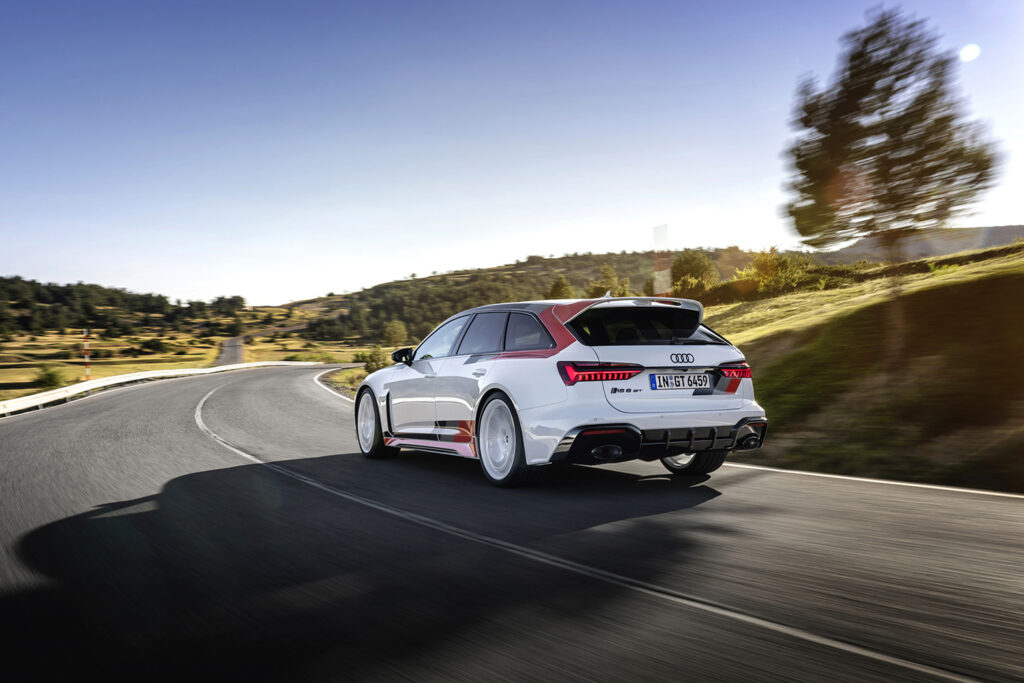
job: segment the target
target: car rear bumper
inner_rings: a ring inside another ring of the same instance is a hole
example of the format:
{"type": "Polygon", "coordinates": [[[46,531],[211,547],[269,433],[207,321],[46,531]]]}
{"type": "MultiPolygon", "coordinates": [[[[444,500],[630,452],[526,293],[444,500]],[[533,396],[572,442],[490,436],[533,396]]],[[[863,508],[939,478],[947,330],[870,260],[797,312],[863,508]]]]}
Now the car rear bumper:
{"type": "Polygon", "coordinates": [[[606,411],[599,417],[580,419],[579,410],[563,415],[559,409],[566,404],[522,411],[520,417],[525,439],[527,463],[544,464],[552,462],[600,463],[635,459],[654,460],[663,457],[706,450],[752,450],[761,446],[767,431],[767,420],[763,409],[753,400],[744,400],[742,408],[722,411],[699,411],[658,414],[626,414],[616,411],[606,411]]]}
{"type": "Polygon", "coordinates": [[[549,462],[565,462],[591,464],[638,459],[650,461],[664,457],[709,450],[753,450],[762,446],[767,430],[767,421],[765,417],[744,418],[732,425],[717,425],[701,427],[682,427],[642,430],[630,424],[591,425],[574,428],[559,442],[549,462]]]}

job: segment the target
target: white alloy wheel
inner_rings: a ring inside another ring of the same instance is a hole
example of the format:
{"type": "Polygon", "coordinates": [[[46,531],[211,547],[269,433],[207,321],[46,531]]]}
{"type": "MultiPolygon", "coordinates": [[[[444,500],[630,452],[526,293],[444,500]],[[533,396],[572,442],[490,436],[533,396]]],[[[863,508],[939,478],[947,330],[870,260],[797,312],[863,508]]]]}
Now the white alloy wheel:
{"type": "Polygon", "coordinates": [[[517,446],[516,427],[510,408],[504,400],[494,399],[487,404],[481,418],[478,439],[481,463],[489,475],[496,481],[504,481],[514,469],[517,446]]]}
{"type": "Polygon", "coordinates": [[[364,391],[360,398],[357,411],[357,434],[360,447],[363,453],[370,453],[373,448],[377,433],[377,424],[375,406],[373,405],[374,397],[370,391],[364,391]]]}

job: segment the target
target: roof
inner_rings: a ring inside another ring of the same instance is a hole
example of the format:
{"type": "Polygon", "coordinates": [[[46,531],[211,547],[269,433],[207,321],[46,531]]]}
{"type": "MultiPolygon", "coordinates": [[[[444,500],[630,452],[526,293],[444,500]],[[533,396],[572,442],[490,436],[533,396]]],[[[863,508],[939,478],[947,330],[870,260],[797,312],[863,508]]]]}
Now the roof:
{"type": "Polygon", "coordinates": [[[634,302],[669,303],[702,310],[703,306],[699,302],[692,300],[667,297],[604,297],[600,298],[578,299],[544,300],[517,302],[509,302],[485,305],[461,311],[450,317],[450,319],[467,314],[482,312],[522,311],[538,314],[546,309],[556,306],[564,306],[579,309],[585,308],[591,305],[606,303],[634,301],[634,302]],[[587,304],[582,307],[578,304],[587,304]]]}

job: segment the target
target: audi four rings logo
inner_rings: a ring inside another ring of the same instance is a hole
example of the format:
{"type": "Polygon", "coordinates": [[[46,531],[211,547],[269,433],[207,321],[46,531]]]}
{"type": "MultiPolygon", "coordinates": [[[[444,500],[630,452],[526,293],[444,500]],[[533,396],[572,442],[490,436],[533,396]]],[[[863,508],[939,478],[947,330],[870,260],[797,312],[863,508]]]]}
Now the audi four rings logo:
{"type": "Polygon", "coordinates": [[[670,361],[674,363],[694,363],[694,355],[687,353],[675,353],[670,355],[670,361]]]}

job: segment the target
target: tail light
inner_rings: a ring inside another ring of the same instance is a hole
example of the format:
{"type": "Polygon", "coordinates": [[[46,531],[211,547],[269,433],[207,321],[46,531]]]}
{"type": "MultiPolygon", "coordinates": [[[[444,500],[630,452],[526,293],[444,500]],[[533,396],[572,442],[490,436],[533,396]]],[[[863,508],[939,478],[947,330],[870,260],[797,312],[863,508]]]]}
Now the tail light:
{"type": "Polygon", "coordinates": [[[720,366],[719,370],[725,378],[736,379],[751,378],[752,376],[750,366],[745,362],[740,363],[734,363],[720,366]]]}
{"type": "Polygon", "coordinates": [[[557,364],[559,373],[564,383],[569,387],[579,382],[590,381],[620,381],[630,379],[644,370],[643,366],[631,364],[587,362],[563,362],[557,364]]]}

